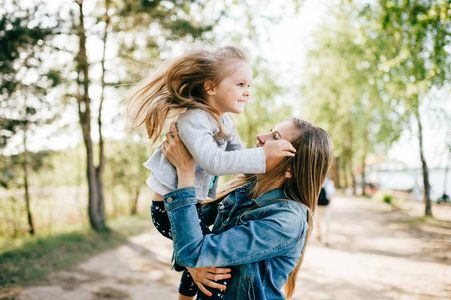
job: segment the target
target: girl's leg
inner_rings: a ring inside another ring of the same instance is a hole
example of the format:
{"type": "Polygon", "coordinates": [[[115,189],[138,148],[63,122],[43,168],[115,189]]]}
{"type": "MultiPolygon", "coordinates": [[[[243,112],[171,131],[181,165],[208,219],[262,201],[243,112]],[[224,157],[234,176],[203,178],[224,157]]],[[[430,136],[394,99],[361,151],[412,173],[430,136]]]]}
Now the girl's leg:
{"type": "Polygon", "coordinates": [[[154,200],[152,201],[151,210],[151,215],[153,223],[155,227],[161,234],[167,238],[172,239],[171,234],[171,228],[169,219],[166,211],[164,205],[164,201],[160,201],[154,200]]]}
{"type": "Polygon", "coordinates": [[[159,232],[164,236],[171,239],[171,228],[167,213],[164,206],[163,196],[153,191],[153,198],[151,208],[151,214],[154,225],[159,232]]]}

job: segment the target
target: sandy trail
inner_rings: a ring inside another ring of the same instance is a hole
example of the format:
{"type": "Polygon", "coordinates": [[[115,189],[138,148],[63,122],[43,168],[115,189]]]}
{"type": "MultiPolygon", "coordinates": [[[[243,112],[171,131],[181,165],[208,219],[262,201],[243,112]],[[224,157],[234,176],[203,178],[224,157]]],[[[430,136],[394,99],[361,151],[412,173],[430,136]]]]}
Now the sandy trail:
{"type": "MultiPolygon", "coordinates": [[[[403,222],[408,216],[406,211],[394,211],[388,205],[367,200],[336,196],[333,205],[333,218],[331,240],[329,247],[322,246],[313,236],[307,251],[304,263],[298,278],[297,290],[293,299],[332,299],[336,300],[371,299],[451,299],[451,227],[447,225],[441,227],[403,222]]],[[[177,290],[180,274],[170,270],[171,242],[162,237],[153,228],[144,234],[130,238],[128,244],[95,256],[72,269],[50,274],[46,284],[15,290],[16,295],[10,295],[2,299],[33,300],[127,299],[140,300],[144,299],[159,300],[177,299],[177,290]]],[[[437,217],[451,219],[451,206],[440,205],[433,210],[437,217]]],[[[409,213],[421,215],[421,204],[411,203],[413,206],[409,213]]]]}

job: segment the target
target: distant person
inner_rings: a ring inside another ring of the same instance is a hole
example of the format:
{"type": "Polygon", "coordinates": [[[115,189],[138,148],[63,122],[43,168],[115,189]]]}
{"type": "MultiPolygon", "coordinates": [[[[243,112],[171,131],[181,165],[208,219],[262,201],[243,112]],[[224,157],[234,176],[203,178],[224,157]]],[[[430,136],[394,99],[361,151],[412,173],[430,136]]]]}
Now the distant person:
{"type": "Polygon", "coordinates": [[[332,214],[332,201],[336,192],[334,184],[328,175],[321,189],[320,195],[318,199],[318,205],[316,213],[317,236],[318,240],[328,246],[330,242],[330,226],[332,214]]]}
{"type": "Polygon", "coordinates": [[[449,195],[446,194],[446,192],[438,199],[437,203],[446,202],[450,202],[450,198],[449,195]]]}
{"type": "MultiPolygon", "coordinates": [[[[266,173],[267,166],[285,156],[294,156],[295,149],[290,143],[283,139],[252,149],[243,149],[232,120],[228,113],[242,113],[250,97],[250,87],[253,76],[251,66],[244,52],[235,47],[229,46],[210,51],[202,48],[184,52],[181,56],[167,61],[153,75],[146,79],[130,99],[128,110],[133,119],[132,127],[145,126],[149,138],[153,141],[159,136],[168,117],[174,117],[181,112],[177,119],[177,126],[180,138],[196,161],[194,183],[198,203],[197,208],[204,235],[212,232],[203,222],[200,205],[208,197],[215,198],[218,175],[266,173]]],[[[154,193],[151,209],[153,223],[159,232],[166,237],[172,239],[171,227],[163,201],[163,196],[175,190],[180,179],[174,167],[163,154],[165,144],[161,144],[144,165],[152,172],[146,182],[154,193]]],[[[190,299],[196,295],[197,289],[191,277],[185,269],[179,289],[179,299],[190,299]]],[[[211,298],[199,292],[199,299],[223,299],[223,291],[216,291],[211,298]]],[[[176,270],[184,270],[176,264],[176,270]]]]}
{"type": "Polygon", "coordinates": [[[423,194],[422,187],[421,189],[419,182],[418,184],[418,179],[416,176],[415,179],[414,185],[411,192],[411,197],[415,200],[419,202],[421,202],[423,199],[423,194]]]}

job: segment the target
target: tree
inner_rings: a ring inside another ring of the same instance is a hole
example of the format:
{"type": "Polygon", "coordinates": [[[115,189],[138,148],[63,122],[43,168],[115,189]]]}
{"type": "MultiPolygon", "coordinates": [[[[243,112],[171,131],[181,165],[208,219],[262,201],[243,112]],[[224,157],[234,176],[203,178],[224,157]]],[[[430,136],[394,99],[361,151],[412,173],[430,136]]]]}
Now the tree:
{"type": "MultiPolygon", "coordinates": [[[[1,184],[5,189],[15,179],[12,170],[17,162],[23,170],[23,187],[30,235],[35,233],[30,205],[29,182],[29,169],[33,162],[39,164],[42,160],[32,161],[32,156],[28,149],[28,137],[36,127],[51,122],[57,114],[51,107],[51,102],[48,96],[48,91],[58,85],[61,80],[60,74],[46,63],[46,53],[51,47],[50,41],[57,33],[58,22],[50,21],[49,16],[38,12],[39,4],[27,9],[23,9],[15,2],[10,2],[5,7],[12,11],[0,18],[0,70],[1,74],[0,81],[1,98],[0,137],[0,148],[3,152],[6,148],[11,154],[19,155],[20,159],[13,159],[13,157],[3,156],[2,163],[5,176],[1,177],[1,184]],[[17,153],[18,145],[23,149],[17,153]]],[[[38,155],[33,158],[38,159],[38,155]]]]}
{"type": "Polygon", "coordinates": [[[375,150],[375,146],[383,144],[389,146],[399,135],[400,129],[397,123],[397,115],[391,107],[381,89],[382,76],[380,67],[377,61],[379,44],[366,34],[366,25],[359,23],[353,6],[341,5],[332,12],[333,18],[317,31],[315,48],[310,51],[305,73],[306,78],[303,88],[303,101],[306,107],[306,115],[329,132],[334,146],[334,165],[331,170],[332,179],[339,188],[344,178],[344,186],[356,188],[356,170],[355,165],[361,164],[362,178],[361,182],[363,193],[365,189],[365,164],[368,154],[375,150]]]}
{"type": "Polygon", "coordinates": [[[421,107],[433,88],[440,88],[449,83],[451,71],[450,51],[445,48],[451,39],[451,4],[447,1],[442,0],[430,1],[421,0],[411,1],[395,1],[381,0],[373,4],[366,6],[362,13],[373,25],[371,35],[385,43],[386,47],[380,49],[380,61],[386,71],[387,81],[384,85],[385,90],[391,99],[395,100],[405,117],[406,127],[410,127],[410,121],[414,120],[417,132],[419,151],[423,174],[425,215],[432,216],[428,167],[424,152],[424,134],[421,107]]]}
{"type": "Polygon", "coordinates": [[[75,1],[78,6],[78,20],[76,24],[76,33],[79,42],[79,46],[76,61],[77,81],[76,79],[77,91],[75,97],[77,99],[79,119],[83,134],[83,138],[87,155],[87,172],[89,196],[88,212],[91,225],[95,230],[102,230],[106,228],[102,177],[105,164],[103,135],[102,130],[102,112],[105,96],[105,89],[109,86],[114,85],[114,82],[106,82],[106,74],[112,71],[107,69],[106,52],[109,36],[114,35],[119,39],[122,50],[126,49],[128,55],[139,53],[148,53],[147,49],[154,50],[158,48],[155,42],[156,38],[149,34],[148,28],[155,25],[159,27],[160,37],[175,34],[182,36],[190,36],[194,39],[201,36],[203,32],[210,30],[211,26],[202,25],[189,15],[190,9],[194,1],[179,1],[172,3],[168,3],[160,1],[141,1],[137,2],[123,1],[97,1],[98,6],[103,7],[103,16],[96,21],[104,25],[102,41],[103,45],[103,55],[101,61],[101,74],[100,84],[102,92],[99,101],[93,101],[89,93],[90,86],[94,83],[89,71],[90,64],[87,53],[87,30],[85,26],[85,17],[82,0],[75,1]],[[91,125],[92,119],[92,108],[94,103],[98,103],[97,133],[96,135],[99,141],[98,164],[94,163],[94,153],[92,137],[93,133],[91,125]],[[140,41],[135,38],[148,34],[144,47],[138,46],[140,41]],[[130,37],[132,37],[132,42],[125,47],[130,37]],[[122,33],[131,34],[125,38],[122,33]]]}
{"type": "Polygon", "coordinates": [[[125,139],[117,141],[109,141],[106,153],[106,158],[109,168],[106,169],[105,178],[110,187],[109,191],[113,200],[114,212],[118,213],[120,209],[118,202],[117,195],[125,194],[128,201],[128,212],[132,215],[137,214],[138,202],[145,178],[149,175],[149,171],[142,166],[143,162],[147,160],[149,151],[147,145],[139,135],[134,136],[135,141],[131,139],[125,139]]]}

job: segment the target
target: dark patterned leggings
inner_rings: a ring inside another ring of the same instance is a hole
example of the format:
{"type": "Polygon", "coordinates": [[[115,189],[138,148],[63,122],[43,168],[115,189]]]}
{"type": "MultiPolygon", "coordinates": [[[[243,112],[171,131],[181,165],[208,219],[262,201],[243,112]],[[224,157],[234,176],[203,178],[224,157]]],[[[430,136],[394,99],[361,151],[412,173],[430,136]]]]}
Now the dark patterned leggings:
{"type": "MultiPolygon", "coordinates": [[[[179,288],[179,293],[185,296],[194,296],[198,293],[197,299],[202,300],[219,300],[224,299],[224,290],[217,289],[205,286],[212,294],[212,296],[208,296],[199,290],[197,286],[194,282],[189,272],[184,267],[179,265],[176,263],[174,268],[178,271],[183,271],[183,272],[179,288]]],[[[164,207],[164,201],[152,201],[151,210],[152,220],[157,230],[164,236],[172,240],[172,238],[170,222],[166,211],[164,207]]],[[[201,209],[201,204],[197,203],[196,206],[200,221],[201,228],[204,235],[211,234],[210,229],[205,224],[201,209]]],[[[215,281],[220,284],[227,285],[227,280],[215,281]]]]}

